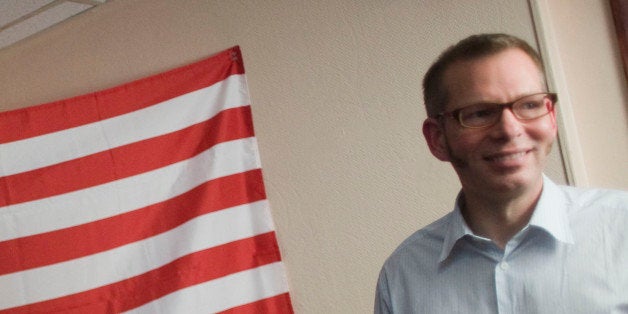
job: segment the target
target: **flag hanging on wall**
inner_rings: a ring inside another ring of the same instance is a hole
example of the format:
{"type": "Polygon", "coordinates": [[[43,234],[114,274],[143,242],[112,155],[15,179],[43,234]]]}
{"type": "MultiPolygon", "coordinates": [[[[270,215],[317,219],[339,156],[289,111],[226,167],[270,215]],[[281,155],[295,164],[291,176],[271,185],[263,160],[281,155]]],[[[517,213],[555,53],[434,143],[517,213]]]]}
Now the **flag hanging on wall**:
{"type": "Polygon", "coordinates": [[[0,113],[0,313],[293,313],[285,275],[264,188],[240,48],[234,47],[202,61],[107,90],[52,103],[0,113]]]}

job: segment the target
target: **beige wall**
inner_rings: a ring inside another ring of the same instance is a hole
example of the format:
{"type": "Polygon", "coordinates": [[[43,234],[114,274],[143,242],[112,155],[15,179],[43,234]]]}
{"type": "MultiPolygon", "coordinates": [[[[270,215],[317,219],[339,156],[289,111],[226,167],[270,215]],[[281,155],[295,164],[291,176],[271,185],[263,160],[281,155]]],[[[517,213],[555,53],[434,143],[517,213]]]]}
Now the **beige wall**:
{"type": "Polygon", "coordinates": [[[555,40],[554,46],[561,63],[556,65],[557,73],[565,88],[560,95],[569,101],[561,103],[560,107],[570,111],[573,117],[573,131],[568,133],[582,150],[573,152],[576,162],[581,163],[581,185],[624,189],[628,190],[628,122],[628,84],[624,75],[609,0],[538,0],[546,3],[551,15],[547,17],[548,26],[555,40]]]}
{"type": "MultiPolygon", "coordinates": [[[[425,116],[421,104],[420,82],[422,74],[439,52],[454,41],[476,32],[508,32],[534,42],[535,33],[527,0],[321,1],[292,1],[116,0],[0,52],[0,111],[61,99],[110,87],[200,59],[236,44],[242,47],[252,100],[254,118],[268,194],[277,227],[280,245],[287,268],[294,305],[298,313],[367,313],[371,311],[377,274],[385,258],[404,237],[450,210],[459,185],[449,165],[436,161],[430,154],[421,136],[420,125],[425,116]]],[[[626,188],[625,175],[617,181],[614,171],[625,171],[624,167],[608,163],[604,158],[591,160],[590,180],[626,188]]],[[[605,139],[612,148],[616,140],[626,142],[626,131],[613,140],[604,126],[592,125],[585,132],[605,139]]],[[[559,152],[555,149],[548,174],[560,183],[565,181],[559,152]]],[[[620,112],[626,98],[623,91],[623,100],[614,99],[613,115],[625,115],[615,128],[626,129],[625,111],[620,112]]],[[[591,149],[589,141],[582,139],[583,149],[591,149]]],[[[605,90],[610,87],[595,85],[605,90]]]]}

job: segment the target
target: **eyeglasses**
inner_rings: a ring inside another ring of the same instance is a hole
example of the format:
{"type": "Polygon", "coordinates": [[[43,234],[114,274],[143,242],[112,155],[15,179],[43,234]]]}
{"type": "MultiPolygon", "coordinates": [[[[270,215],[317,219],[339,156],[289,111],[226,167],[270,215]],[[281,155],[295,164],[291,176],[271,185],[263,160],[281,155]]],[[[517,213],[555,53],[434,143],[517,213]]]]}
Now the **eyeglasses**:
{"type": "Polygon", "coordinates": [[[522,97],[512,102],[500,104],[496,103],[480,103],[471,105],[448,112],[444,112],[437,115],[437,118],[446,117],[451,117],[457,120],[461,126],[468,128],[481,128],[493,126],[499,121],[504,108],[509,108],[518,120],[531,120],[539,118],[553,111],[555,105],[557,101],[557,95],[554,93],[537,93],[522,97]]]}

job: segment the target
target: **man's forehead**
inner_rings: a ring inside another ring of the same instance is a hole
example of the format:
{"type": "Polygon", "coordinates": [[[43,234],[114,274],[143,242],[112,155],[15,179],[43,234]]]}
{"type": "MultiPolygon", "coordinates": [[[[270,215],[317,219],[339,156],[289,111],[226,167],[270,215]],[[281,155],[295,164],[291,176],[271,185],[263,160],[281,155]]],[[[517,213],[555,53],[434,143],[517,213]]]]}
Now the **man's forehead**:
{"type": "Polygon", "coordinates": [[[506,90],[516,96],[520,96],[528,92],[539,92],[543,87],[544,83],[543,76],[535,62],[523,50],[512,48],[490,55],[472,59],[455,61],[446,68],[443,74],[443,84],[450,99],[464,96],[478,99],[465,99],[469,101],[487,101],[486,97],[491,97],[491,93],[502,95],[506,90]]]}

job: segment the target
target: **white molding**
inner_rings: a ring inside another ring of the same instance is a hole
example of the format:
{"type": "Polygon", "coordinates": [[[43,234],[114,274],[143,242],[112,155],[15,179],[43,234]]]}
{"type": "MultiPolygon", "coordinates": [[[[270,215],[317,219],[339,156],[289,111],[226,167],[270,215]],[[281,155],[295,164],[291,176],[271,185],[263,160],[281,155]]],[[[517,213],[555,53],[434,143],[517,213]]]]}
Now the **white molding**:
{"type": "Polygon", "coordinates": [[[551,21],[551,16],[547,0],[529,0],[534,25],[540,52],[543,58],[546,73],[548,88],[559,94],[559,104],[557,107],[557,119],[559,136],[558,145],[559,145],[567,178],[567,182],[571,185],[580,186],[588,186],[588,178],[577,130],[577,124],[574,116],[572,104],[568,86],[565,77],[557,43],[551,21]]]}

